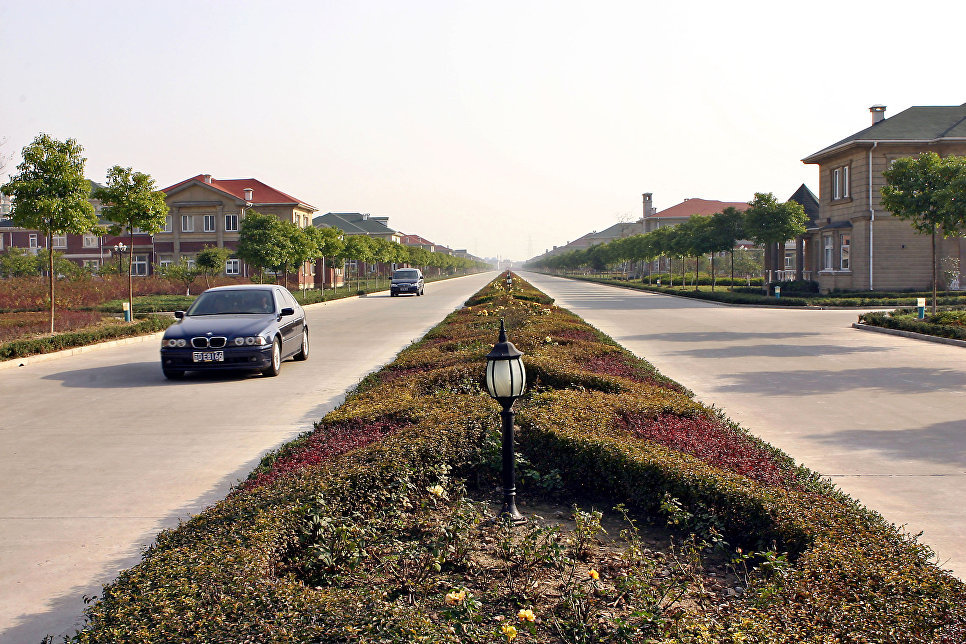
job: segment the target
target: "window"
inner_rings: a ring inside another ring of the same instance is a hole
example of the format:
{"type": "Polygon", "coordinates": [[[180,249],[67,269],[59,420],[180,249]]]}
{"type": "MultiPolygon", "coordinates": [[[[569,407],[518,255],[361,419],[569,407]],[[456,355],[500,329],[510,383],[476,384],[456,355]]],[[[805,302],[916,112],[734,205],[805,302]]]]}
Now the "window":
{"type": "Polygon", "coordinates": [[[137,254],[133,256],[133,261],[131,266],[133,275],[144,276],[148,275],[148,255],[144,254],[137,254]]]}
{"type": "Polygon", "coordinates": [[[38,239],[37,234],[30,234],[28,240],[29,248],[34,249],[38,248],[38,239]]]}
{"type": "Polygon", "coordinates": [[[832,170],[832,200],[846,199],[850,197],[849,182],[849,166],[842,166],[832,170]]]}
{"type": "Polygon", "coordinates": [[[90,270],[95,271],[99,268],[99,260],[95,259],[83,259],[83,267],[90,270]]]}
{"type": "Polygon", "coordinates": [[[169,266],[173,263],[172,259],[168,257],[167,257],[160,259],[158,264],[161,268],[165,268],[169,266]]]}
{"type": "Polygon", "coordinates": [[[840,266],[842,270],[850,270],[850,234],[840,234],[840,266]]]}
{"type": "Polygon", "coordinates": [[[240,274],[240,260],[235,258],[231,259],[228,259],[226,263],[225,272],[228,275],[236,275],[240,274]]]}
{"type": "Polygon", "coordinates": [[[182,232],[193,232],[193,217],[189,215],[183,215],[181,218],[181,228],[182,232]]]}
{"type": "Polygon", "coordinates": [[[831,234],[825,234],[823,237],[823,249],[824,253],[823,270],[833,270],[833,258],[834,242],[831,234]]]}
{"type": "Polygon", "coordinates": [[[786,252],[784,258],[784,266],[785,270],[793,270],[795,267],[795,254],[792,252],[786,252]]]}
{"type": "Polygon", "coordinates": [[[225,214],[225,232],[231,232],[238,231],[238,214],[225,214]]]}
{"type": "Polygon", "coordinates": [[[143,232],[141,228],[139,227],[134,227],[131,229],[131,233],[134,234],[140,234],[143,232]]]}
{"type": "Polygon", "coordinates": [[[172,215],[166,215],[165,217],[164,226],[162,232],[167,233],[172,232],[172,215]]]}
{"type": "Polygon", "coordinates": [[[52,235],[52,242],[53,248],[67,248],[67,235],[52,235]]]}
{"type": "Polygon", "coordinates": [[[203,232],[215,232],[215,215],[204,215],[203,222],[203,232]]]}
{"type": "Polygon", "coordinates": [[[83,248],[98,248],[98,244],[99,238],[95,235],[85,234],[83,237],[83,248]]]}
{"type": "Polygon", "coordinates": [[[186,264],[188,268],[194,268],[196,263],[194,258],[187,258],[186,260],[186,264]]]}

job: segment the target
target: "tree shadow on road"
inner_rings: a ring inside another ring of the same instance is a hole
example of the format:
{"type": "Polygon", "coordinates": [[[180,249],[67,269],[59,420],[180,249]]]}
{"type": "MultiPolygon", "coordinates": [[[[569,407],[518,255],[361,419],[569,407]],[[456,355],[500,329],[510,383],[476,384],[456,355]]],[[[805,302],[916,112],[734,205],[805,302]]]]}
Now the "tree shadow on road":
{"type": "Polygon", "coordinates": [[[704,358],[730,358],[755,357],[797,358],[813,357],[828,355],[845,355],[849,354],[888,351],[893,349],[885,347],[862,347],[834,345],[764,344],[742,345],[710,349],[704,349],[698,348],[674,352],[668,355],[689,356],[704,358]]]}
{"type": "Polygon", "coordinates": [[[62,381],[62,386],[70,387],[108,389],[113,388],[125,389],[142,387],[177,386],[198,382],[218,382],[242,380],[254,377],[260,377],[260,373],[249,370],[235,370],[196,372],[189,372],[183,380],[167,380],[162,373],[159,361],[128,363],[91,368],[66,370],[43,376],[43,380],[62,381]]]}
{"type": "Polygon", "coordinates": [[[928,393],[943,391],[960,393],[966,390],[966,373],[957,370],[922,367],[896,367],[837,370],[798,370],[751,372],[730,375],[731,383],[716,387],[714,391],[747,393],[775,396],[802,396],[837,393],[865,389],[885,392],[904,393],[928,393]]]}
{"type": "Polygon", "coordinates": [[[805,439],[837,448],[847,448],[851,450],[870,450],[878,452],[894,460],[914,459],[920,461],[955,466],[960,469],[966,469],[966,420],[958,420],[919,427],[904,429],[852,429],[828,433],[806,435],[805,439]]]}
{"type": "Polygon", "coordinates": [[[614,339],[623,342],[630,342],[639,341],[643,342],[656,341],[689,343],[696,342],[736,342],[754,339],[769,340],[795,339],[810,336],[823,335],[817,332],[761,332],[751,331],[745,332],[723,331],[710,331],[706,332],[666,332],[626,336],[614,339]]]}

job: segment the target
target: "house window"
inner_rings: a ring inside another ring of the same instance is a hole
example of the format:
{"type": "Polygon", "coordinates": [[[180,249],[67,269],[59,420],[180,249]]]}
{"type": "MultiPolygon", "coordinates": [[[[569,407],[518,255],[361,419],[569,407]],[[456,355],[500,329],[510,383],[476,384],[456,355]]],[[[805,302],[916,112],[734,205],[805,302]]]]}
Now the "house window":
{"type": "Polygon", "coordinates": [[[81,261],[83,262],[83,267],[90,270],[95,271],[99,268],[99,260],[95,259],[85,259],[81,261]]]}
{"type": "Polygon", "coordinates": [[[165,217],[164,226],[161,232],[168,233],[172,232],[172,215],[166,215],[165,217]]]}
{"type": "Polygon", "coordinates": [[[34,249],[38,248],[38,239],[37,234],[30,234],[28,240],[29,248],[34,249]]]}
{"type": "Polygon", "coordinates": [[[52,235],[52,244],[53,248],[67,248],[67,235],[52,235]]]}
{"type": "Polygon", "coordinates": [[[148,255],[144,254],[137,254],[133,256],[133,261],[131,266],[133,275],[142,276],[148,275],[148,255]]]}
{"type": "Polygon", "coordinates": [[[233,258],[226,261],[225,273],[228,275],[236,275],[240,274],[240,260],[233,258]]]}
{"type": "Polygon", "coordinates": [[[196,263],[194,258],[187,258],[186,260],[186,264],[188,268],[194,268],[196,263]]]}
{"type": "Polygon", "coordinates": [[[785,270],[793,270],[795,267],[795,257],[794,253],[786,252],[784,258],[784,266],[785,270]]]}
{"type": "Polygon", "coordinates": [[[843,233],[840,237],[840,266],[842,270],[850,270],[850,234],[843,233]]]}
{"type": "Polygon", "coordinates": [[[189,215],[183,215],[181,218],[181,228],[182,232],[193,232],[193,217],[189,215]]]}
{"type": "Polygon", "coordinates": [[[849,183],[849,166],[844,166],[836,168],[832,171],[832,200],[846,199],[850,197],[849,183]]]}
{"type": "Polygon", "coordinates": [[[225,232],[233,232],[238,231],[238,214],[225,214],[225,232]]]}
{"type": "Polygon", "coordinates": [[[83,248],[98,248],[98,242],[99,240],[97,236],[88,234],[83,235],[83,248]]]}
{"type": "Polygon", "coordinates": [[[203,232],[215,232],[215,215],[204,215],[203,224],[203,232]]]}
{"type": "Polygon", "coordinates": [[[160,259],[159,263],[158,263],[161,268],[165,268],[169,266],[173,263],[171,258],[170,260],[169,256],[164,258],[160,259]]]}
{"type": "Polygon", "coordinates": [[[823,237],[823,248],[824,254],[823,269],[828,270],[833,270],[833,260],[834,242],[832,234],[825,234],[823,237]]]}

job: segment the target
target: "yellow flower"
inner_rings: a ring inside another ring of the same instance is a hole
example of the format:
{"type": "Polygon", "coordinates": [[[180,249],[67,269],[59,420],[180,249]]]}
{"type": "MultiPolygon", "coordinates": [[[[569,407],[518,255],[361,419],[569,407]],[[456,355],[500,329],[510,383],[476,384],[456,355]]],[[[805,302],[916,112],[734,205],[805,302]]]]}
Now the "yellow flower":
{"type": "Polygon", "coordinates": [[[466,594],[466,590],[462,590],[458,591],[454,591],[447,594],[445,600],[448,605],[456,605],[460,603],[465,600],[466,594]]]}
{"type": "Polygon", "coordinates": [[[517,631],[515,627],[508,624],[504,624],[501,629],[502,633],[507,637],[508,641],[512,640],[517,636],[517,631]]]}
{"type": "Polygon", "coordinates": [[[589,577],[595,581],[599,580],[600,575],[599,574],[595,569],[590,569],[588,572],[589,577]]]}
{"type": "Polygon", "coordinates": [[[518,618],[520,621],[524,621],[535,622],[535,616],[532,609],[523,609],[518,612],[518,618]]]}
{"type": "Polygon", "coordinates": [[[438,497],[444,496],[446,490],[442,486],[437,484],[426,489],[430,492],[430,493],[438,497]]]}
{"type": "Polygon", "coordinates": [[[550,336],[546,336],[545,341],[545,343],[549,344],[553,342],[552,337],[550,336]]]}

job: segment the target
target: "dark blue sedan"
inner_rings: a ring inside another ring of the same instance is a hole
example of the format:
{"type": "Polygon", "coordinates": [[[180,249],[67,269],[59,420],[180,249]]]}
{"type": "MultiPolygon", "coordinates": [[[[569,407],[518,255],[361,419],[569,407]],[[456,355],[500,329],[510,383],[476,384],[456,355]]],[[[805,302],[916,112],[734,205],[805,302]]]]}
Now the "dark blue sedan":
{"type": "Polygon", "coordinates": [[[163,337],[161,349],[161,364],[164,375],[170,379],[182,378],[186,371],[237,369],[256,370],[267,376],[278,376],[282,360],[292,357],[296,360],[307,360],[309,353],[309,335],[303,310],[288,290],[278,285],[240,285],[211,288],[203,292],[186,311],[175,311],[178,320],[168,328],[163,337]]]}

